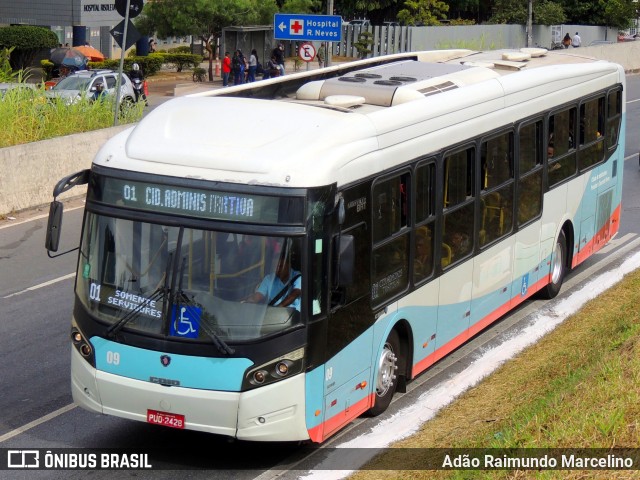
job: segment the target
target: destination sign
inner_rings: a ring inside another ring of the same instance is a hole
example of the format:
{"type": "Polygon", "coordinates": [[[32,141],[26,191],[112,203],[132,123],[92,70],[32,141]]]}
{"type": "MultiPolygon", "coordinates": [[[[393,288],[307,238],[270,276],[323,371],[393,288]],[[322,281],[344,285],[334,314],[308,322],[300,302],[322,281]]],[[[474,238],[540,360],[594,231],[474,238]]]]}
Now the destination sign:
{"type": "Polygon", "coordinates": [[[103,185],[90,189],[89,199],[116,206],[123,206],[141,210],[210,219],[267,224],[290,223],[302,223],[303,201],[302,197],[281,197],[240,193],[234,193],[150,183],[104,177],[99,177],[97,181],[103,185]],[[293,213],[296,218],[291,218],[293,213]]]}

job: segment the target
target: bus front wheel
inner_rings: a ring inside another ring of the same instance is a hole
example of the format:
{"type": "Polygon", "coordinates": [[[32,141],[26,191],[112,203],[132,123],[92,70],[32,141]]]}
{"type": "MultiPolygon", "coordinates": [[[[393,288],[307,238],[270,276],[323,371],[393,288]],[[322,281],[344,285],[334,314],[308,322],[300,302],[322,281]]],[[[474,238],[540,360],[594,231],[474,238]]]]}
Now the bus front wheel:
{"type": "Polygon", "coordinates": [[[377,416],[384,412],[388,407],[396,390],[398,382],[397,374],[400,351],[400,342],[398,333],[392,329],[385,343],[377,362],[377,372],[375,388],[375,399],[373,407],[367,412],[369,416],[377,416]]]}
{"type": "Polygon", "coordinates": [[[567,245],[564,231],[561,231],[556,242],[552,255],[550,273],[550,281],[541,292],[543,297],[547,299],[551,299],[557,296],[560,291],[566,271],[566,267],[567,245]]]}

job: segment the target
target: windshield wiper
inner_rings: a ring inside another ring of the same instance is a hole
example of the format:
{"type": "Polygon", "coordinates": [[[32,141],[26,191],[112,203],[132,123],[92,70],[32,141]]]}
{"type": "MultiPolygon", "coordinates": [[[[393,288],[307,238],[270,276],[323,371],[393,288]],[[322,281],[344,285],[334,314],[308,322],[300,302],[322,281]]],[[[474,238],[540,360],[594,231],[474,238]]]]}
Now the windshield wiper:
{"type": "Polygon", "coordinates": [[[164,285],[157,287],[145,301],[140,304],[107,329],[107,335],[112,338],[128,323],[139,316],[144,307],[147,307],[152,301],[163,300],[166,298],[168,290],[168,283],[170,267],[172,263],[173,253],[169,253],[168,259],[165,272],[164,285]]]}
{"type": "MultiPolygon", "coordinates": [[[[201,317],[199,323],[202,329],[210,338],[220,353],[230,355],[234,354],[235,350],[228,345],[201,317]]],[[[192,300],[186,295],[182,289],[183,276],[186,260],[186,256],[183,258],[180,270],[180,275],[178,285],[176,307],[179,307],[182,302],[184,302],[185,306],[190,313],[194,313],[194,308],[195,306],[192,300]]]]}

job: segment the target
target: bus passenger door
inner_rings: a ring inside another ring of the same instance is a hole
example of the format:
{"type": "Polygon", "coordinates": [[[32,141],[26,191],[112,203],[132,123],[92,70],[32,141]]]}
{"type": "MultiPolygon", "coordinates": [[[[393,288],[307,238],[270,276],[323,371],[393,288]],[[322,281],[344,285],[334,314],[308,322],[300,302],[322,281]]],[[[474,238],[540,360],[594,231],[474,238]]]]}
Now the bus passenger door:
{"type": "Polygon", "coordinates": [[[355,186],[344,192],[344,223],[340,226],[341,232],[333,236],[331,253],[332,257],[330,277],[331,303],[327,326],[327,336],[325,372],[323,393],[324,397],[324,413],[323,438],[327,437],[360,415],[370,407],[369,388],[371,373],[371,360],[373,353],[373,325],[375,321],[370,302],[370,242],[369,218],[370,214],[369,183],[355,186]],[[349,237],[353,247],[351,253],[353,266],[352,279],[341,279],[339,273],[339,262],[344,262],[346,258],[339,258],[347,252],[340,252],[340,237],[349,237]]]}

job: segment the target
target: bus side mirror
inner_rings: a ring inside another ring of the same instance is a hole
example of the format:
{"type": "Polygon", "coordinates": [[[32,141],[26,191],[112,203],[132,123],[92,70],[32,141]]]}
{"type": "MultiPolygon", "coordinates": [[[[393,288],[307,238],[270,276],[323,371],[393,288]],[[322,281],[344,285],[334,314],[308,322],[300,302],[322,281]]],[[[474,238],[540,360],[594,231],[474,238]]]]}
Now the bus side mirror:
{"type": "Polygon", "coordinates": [[[63,209],[63,203],[55,200],[50,204],[50,207],[48,221],[46,233],[45,246],[48,251],[56,252],[58,249],[61,232],[63,209]]]}
{"type": "Polygon", "coordinates": [[[337,261],[337,265],[335,270],[336,274],[335,283],[336,287],[345,287],[353,284],[355,257],[355,243],[353,235],[340,235],[336,244],[338,250],[334,257],[337,261]]]}

